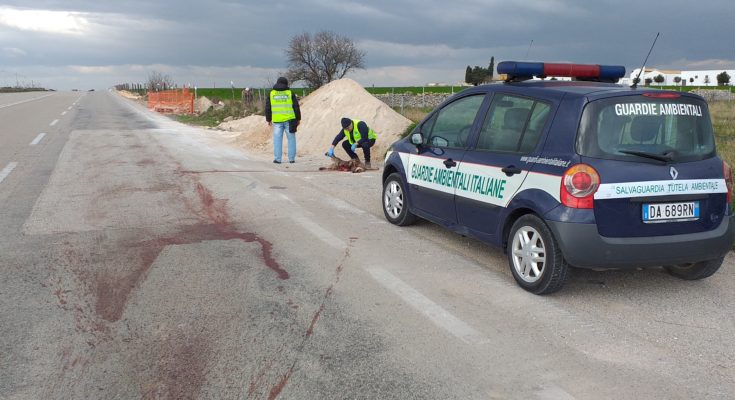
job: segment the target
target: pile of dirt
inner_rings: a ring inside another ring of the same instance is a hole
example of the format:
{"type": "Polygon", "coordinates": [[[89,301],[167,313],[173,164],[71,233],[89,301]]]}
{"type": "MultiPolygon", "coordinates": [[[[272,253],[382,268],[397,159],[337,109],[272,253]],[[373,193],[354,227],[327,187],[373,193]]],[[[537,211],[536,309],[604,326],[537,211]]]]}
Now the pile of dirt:
{"type": "Polygon", "coordinates": [[[198,114],[199,114],[203,113],[207,111],[212,107],[214,103],[211,100],[204,96],[199,96],[194,102],[194,112],[198,114]]]}
{"type": "MultiPolygon", "coordinates": [[[[346,78],[328,83],[300,101],[302,119],[297,131],[297,156],[317,156],[325,153],[334,137],[340,130],[340,119],[344,117],[363,120],[377,133],[378,137],[375,147],[372,149],[373,161],[379,161],[387,149],[412,122],[401,115],[366,91],[361,85],[350,79],[346,78]]],[[[233,132],[242,132],[234,141],[239,145],[266,151],[272,151],[272,133],[263,116],[250,116],[245,118],[221,124],[220,129],[233,132]]],[[[338,148],[335,153],[344,153],[342,149],[338,148]]],[[[358,150],[357,154],[362,158],[362,151],[358,150]]]]}

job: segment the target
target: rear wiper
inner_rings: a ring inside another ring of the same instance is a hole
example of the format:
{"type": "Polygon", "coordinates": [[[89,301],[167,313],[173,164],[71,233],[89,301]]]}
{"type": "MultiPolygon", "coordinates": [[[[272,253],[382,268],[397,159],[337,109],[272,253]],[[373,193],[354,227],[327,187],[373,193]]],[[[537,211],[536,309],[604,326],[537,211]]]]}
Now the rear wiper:
{"type": "Polygon", "coordinates": [[[668,162],[673,160],[673,151],[671,151],[661,154],[629,150],[618,150],[618,152],[626,154],[638,156],[646,158],[652,159],[663,162],[668,162]]]}

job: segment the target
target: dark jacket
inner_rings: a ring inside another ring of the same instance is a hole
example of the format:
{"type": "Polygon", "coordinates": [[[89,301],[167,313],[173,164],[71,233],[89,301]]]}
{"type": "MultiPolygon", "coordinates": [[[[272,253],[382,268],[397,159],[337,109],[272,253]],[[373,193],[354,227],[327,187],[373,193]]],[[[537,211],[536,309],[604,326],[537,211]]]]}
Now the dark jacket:
{"type": "MultiPolygon", "coordinates": [[[[296,95],[292,92],[293,107],[295,115],[295,121],[300,121],[301,117],[299,103],[296,95]]],[[[270,92],[265,103],[265,115],[266,121],[271,122],[272,120],[272,113],[270,101],[270,92]]],[[[273,86],[273,90],[281,91],[290,89],[288,84],[277,83],[273,86]]],[[[295,128],[292,127],[291,132],[296,132],[295,128]]],[[[295,124],[298,125],[298,122],[295,124]]]]}
{"type": "MultiPolygon", "coordinates": [[[[367,125],[364,121],[360,121],[357,125],[356,129],[360,132],[361,139],[357,142],[362,145],[365,142],[369,141],[368,135],[369,129],[367,125]]],[[[331,145],[335,146],[346,137],[343,129],[341,129],[334,139],[331,145]]],[[[353,133],[355,128],[353,127],[353,133]]]]}

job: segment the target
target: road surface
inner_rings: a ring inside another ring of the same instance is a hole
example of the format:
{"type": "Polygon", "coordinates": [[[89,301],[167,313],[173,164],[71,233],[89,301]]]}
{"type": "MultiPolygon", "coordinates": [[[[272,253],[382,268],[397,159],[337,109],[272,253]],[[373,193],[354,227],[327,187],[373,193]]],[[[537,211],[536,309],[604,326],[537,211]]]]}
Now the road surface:
{"type": "Polygon", "coordinates": [[[185,127],[107,91],[0,95],[0,399],[511,399],[728,399],[735,393],[734,260],[730,254],[721,271],[707,281],[683,282],[656,270],[598,272],[575,270],[568,285],[558,294],[542,297],[526,293],[515,285],[502,252],[425,222],[401,229],[385,222],[380,206],[380,171],[357,174],[317,171],[325,160],[303,157],[295,164],[273,165],[269,156],[232,148],[210,131],[185,127]]]}

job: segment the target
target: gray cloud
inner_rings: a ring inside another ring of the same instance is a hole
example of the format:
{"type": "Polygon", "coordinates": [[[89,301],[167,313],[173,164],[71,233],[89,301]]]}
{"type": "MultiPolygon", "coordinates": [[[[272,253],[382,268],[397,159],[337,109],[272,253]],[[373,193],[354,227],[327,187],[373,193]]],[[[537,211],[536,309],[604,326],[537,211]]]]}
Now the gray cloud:
{"type": "Polygon", "coordinates": [[[625,65],[630,70],[639,67],[657,31],[662,33],[648,65],[670,68],[735,68],[734,30],[730,20],[735,13],[735,4],[730,0],[704,0],[696,3],[680,0],[651,2],[631,1],[528,0],[520,2],[490,0],[434,1],[407,0],[362,2],[353,0],[255,1],[141,1],[106,2],[82,0],[12,1],[0,5],[0,85],[14,80],[17,73],[50,87],[67,88],[80,86],[105,87],[118,83],[143,81],[151,69],[165,70],[179,83],[192,83],[201,86],[228,85],[231,79],[241,86],[260,85],[286,68],[283,51],[290,37],[299,32],[327,29],[353,38],[367,53],[367,70],[352,75],[364,84],[389,85],[413,85],[430,81],[451,83],[462,80],[466,65],[486,65],[492,55],[498,60],[525,59],[625,65]]]}

